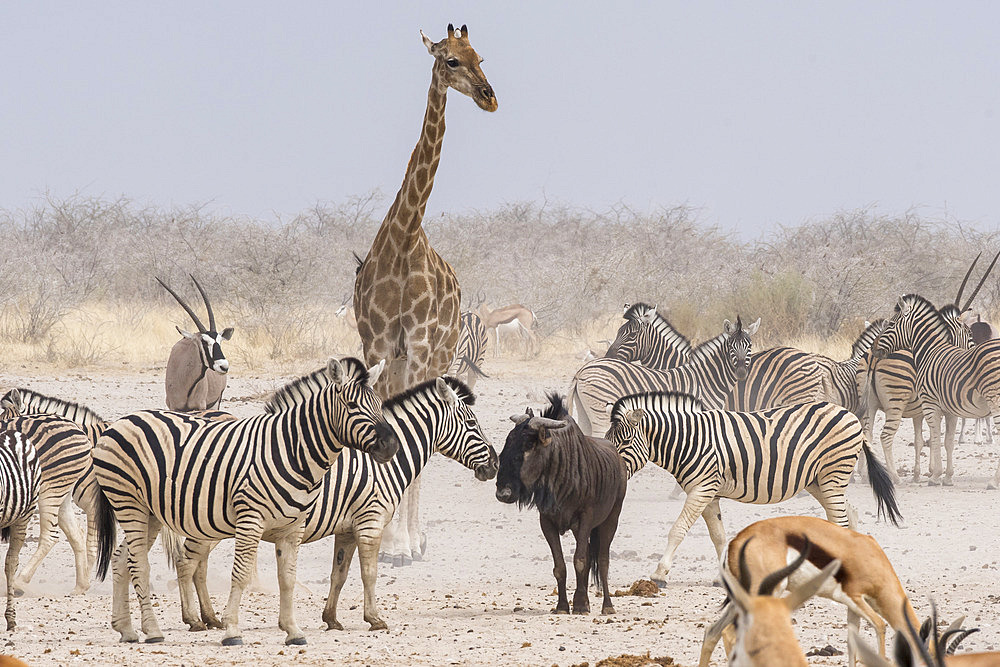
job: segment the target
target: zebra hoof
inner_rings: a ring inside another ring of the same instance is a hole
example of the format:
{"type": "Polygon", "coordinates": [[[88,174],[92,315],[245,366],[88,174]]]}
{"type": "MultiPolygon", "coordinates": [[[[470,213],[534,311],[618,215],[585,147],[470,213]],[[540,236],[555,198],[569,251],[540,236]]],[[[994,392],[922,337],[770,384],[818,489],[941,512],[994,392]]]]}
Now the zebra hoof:
{"type": "Polygon", "coordinates": [[[190,632],[200,632],[207,631],[207,626],[204,622],[200,621],[189,621],[188,623],[190,632]]]}
{"type": "Polygon", "coordinates": [[[164,636],[149,636],[143,641],[148,644],[160,643],[164,641],[164,636]]]}
{"type": "Polygon", "coordinates": [[[414,562],[418,562],[423,560],[423,556],[420,552],[416,551],[415,550],[412,554],[412,561],[414,562]]]}
{"type": "Polygon", "coordinates": [[[393,557],[388,554],[389,553],[384,552],[380,552],[378,556],[378,562],[385,564],[393,564],[393,557]]]}
{"type": "Polygon", "coordinates": [[[297,637],[290,637],[285,640],[285,645],[306,645],[308,640],[303,636],[299,636],[297,637]]]}
{"type": "Polygon", "coordinates": [[[222,640],[221,643],[222,646],[238,646],[243,645],[242,637],[238,636],[233,637],[227,637],[222,640]]]}
{"type": "Polygon", "coordinates": [[[942,482],[942,486],[950,487],[955,485],[951,479],[946,479],[942,482]]]}

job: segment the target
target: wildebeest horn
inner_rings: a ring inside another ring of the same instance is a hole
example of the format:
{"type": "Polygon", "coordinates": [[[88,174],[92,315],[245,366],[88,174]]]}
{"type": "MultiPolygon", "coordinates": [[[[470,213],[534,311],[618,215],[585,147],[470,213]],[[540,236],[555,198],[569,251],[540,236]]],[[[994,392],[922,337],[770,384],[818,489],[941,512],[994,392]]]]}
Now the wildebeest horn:
{"type": "Polygon", "coordinates": [[[510,415],[509,419],[516,424],[520,424],[529,419],[531,417],[527,414],[519,414],[515,415],[510,415]]]}
{"type": "Polygon", "coordinates": [[[158,277],[156,279],[162,287],[168,291],[189,315],[198,328],[199,332],[207,331],[195,312],[182,300],[180,296],[169,287],[163,280],[158,277]]]}
{"type": "MultiPolygon", "coordinates": [[[[961,312],[967,311],[970,307],[972,302],[982,287],[1000,257],[1000,251],[999,250],[972,294],[966,302],[964,306],[961,306],[961,312]]],[[[958,307],[962,290],[960,288],[959,296],[956,300],[956,305],[958,307]]],[[[966,280],[969,278],[967,273],[966,280]]],[[[965,285],[963,281],[963,289],[965,285]]],[[[974,267],[975,262],[973,264],[974,267]]]]}
{"type": "Polygon", "coordinates": [[[542,417],[532,417],[529,422],[529,427],[537,430],[540,428],[557,429],[565,427],[567,425],[567,421],[563,420],[556,420],[542,417]]]}
{"type": "Polygon", "coordinates": [[[193,274],[189,274],[192,280],[193,281],[202,297],[208,313],[209,321],[209,331],[216,332],[216,324],[212,308],[208,298],[204,290],[193,274]]]}

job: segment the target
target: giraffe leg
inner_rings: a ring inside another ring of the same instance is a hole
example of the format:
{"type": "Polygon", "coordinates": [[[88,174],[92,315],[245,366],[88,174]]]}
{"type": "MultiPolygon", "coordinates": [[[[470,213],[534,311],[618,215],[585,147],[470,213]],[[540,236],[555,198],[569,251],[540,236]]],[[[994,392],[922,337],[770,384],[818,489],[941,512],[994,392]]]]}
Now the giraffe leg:
{"type": "Polygon", "coordinates": [[[69,543],[74,554],[76,584],[71,594],[78,595],[86,593],[90,585],[89,564],[90,566],[85,538],[74,515],[72,507],[72,497],[68,494],[58,509],[58,523],[69,543]]]}
{"type": "Polygon", "coordinates": [[[25,541],[26,531],[30,516],[25,516],[9,526],[9,542],[4,565],[7,594],[5,616],[8,633],[16,629],[16,614],[14,605],[15,589],[13,581],[18,564],[20,551],[25,541]]]}
{"type": "Polygon", "coordinates": [[[391,519],[385,527],[382,538],[383,550],[380,554],[379,559],[396,567],[412,564],[412,553],[409,549],[408,522],[409,505],[411,501],[410,490],[416,482],[416,479],[404,492],[400,501],[391,519]]]}
{"type": "Polygon", "coordinates": [[[57,521],[59,508],[65,496],[58,496],[50,489],[42,489],[39,493],[38,502],[39,540],[35,551],[22,570],[15,575],[13,586],[16,594],[21,596],[41,562],[47,555],[58,539],[55,529],[57,521]]]}

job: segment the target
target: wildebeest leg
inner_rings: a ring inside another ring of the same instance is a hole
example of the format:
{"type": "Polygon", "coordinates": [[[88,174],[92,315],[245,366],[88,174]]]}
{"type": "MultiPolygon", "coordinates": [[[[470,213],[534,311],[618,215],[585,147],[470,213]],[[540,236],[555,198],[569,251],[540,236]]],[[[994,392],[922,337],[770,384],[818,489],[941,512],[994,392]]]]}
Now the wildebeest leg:
{"type": "Polygon", "coordinates": [[[343,533],[335,535],[334,554],[333,563],[330,580],[330,588],[322,616],[323,621],[327,624],[327,630],[344,630],[343,625],[336,619],[336,611],[340,593],[347,578],[350,566],[357,544],[353,533],[343,533]]]}
{"type": "Polygon", "coordinates": [[[589,544],[592,530],[589,523],[581,520],[577,525],[573,532],[576,539],[576,547],[574,555],[574,567],[576,578],[576,587],[574,596],[572,612],[576,614],[590,614],[588,583],[588,576],[590,572],[589,551],[589,544]]]}
{"type": "Polygon", "coordinates": [[[719,483],[713,483],[706,486],[697,487],[691,490],[686,499],[680,514],[668,533],[668,542],[666,551],[660,560],[655,571],[651,576],[652,580],[660,585],[665,584],[667,576],[672,565],[673,556],[685,536],[697,518],[702,515],[707,505],[715,498],[719,483]]]}
{"type": "Polygon", "coordinates": [[[558,599],[557,606],[552,611],[557,614],[569,614],[569,606],[566,589],[566,567],[558,530],[555,524],[547,518],[544,514],[540,514],[540,524],[542,532],[548,543],[554,562],[554,567],[553,571],[557,584],[558,599]]]}
{"type": "Polygon", "coordinates": [[[610,598],[608,575],[610,546],[616,532],[621,508],[621,502],[617,502],[608,517],[597,529],[599,543],[597,551],[598,557],[598,570],[601,581],[603,595],[602,614],[607,615],[616,613],[610,598]]]}

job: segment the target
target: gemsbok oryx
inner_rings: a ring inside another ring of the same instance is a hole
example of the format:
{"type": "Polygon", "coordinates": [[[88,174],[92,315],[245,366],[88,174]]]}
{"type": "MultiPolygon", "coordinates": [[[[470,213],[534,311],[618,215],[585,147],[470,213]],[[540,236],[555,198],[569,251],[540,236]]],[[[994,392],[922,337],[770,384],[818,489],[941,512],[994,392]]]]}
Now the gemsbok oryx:
{"type": "MultiPolygon", "coordinates": [[[[434,250],[421,224],[439,163],[445,129],[445,108],[449,88],[471,98],[479,108],[493,113],[498,107],[497,98],[480,66],[482,59],[471,45],[466,25],[457,30],[449,23],[446,37],[436,43],[420,32],[425,47],[433,59],[431,80],[420,136],[413,150],[400,188],[356,274],[353,302],[365,358],[370,365],[387,359],[386,374],[377,391],[385,399],[446,373],[455,356],[460,330],[461,291],[453,268],[434,250]]],[[[426,543],[419,526],[419,478],[408,489],[386,533],[388,542],[406,547],[385,556],[401,564],[422,557],[426,543]]]]}
{"type": "Polygon", "coordinates": [[[385,367],[383,361],[369,369],[354,358],[329,360],[327,386],[290,410],[241,419],[221,420],[181,412],[151,411],[133,413],[109,425],[93,454],[98,484],[98,578],[103,579],[115,553],[116,522],[122,526],[126,537],[114,557],[112,625],[128,643],[138,640],[129,611],[128,581],[130,577],[141,608],[142,628],[148,643],[163,640],[150,600],[148,550],[162,526],[181,536],[207,542],[236,537],[231,591],[223,618],[223,645],[242,644],[239,622],[239,605],[255,564],[261,539],[275,543],[280,597],[279,627],[287,633],[286,644],[304,644],[306,639],[294,619],[294,591],[298,550],[307,512],[320,494],[323,479],[345,446],[369,452],[380,464],[392,459],[399,447],[399,440],[382,415],[382,404],[371,386],[385,367]]]}
{"type": "Polygon", "coordinates": [[[192,308],[160,278],[156,278],[160,285],[170,293],[191,318],[196,328],[196,332],[189,332],[176,327],[183,338],[172,347],[168,360],[165,375],[166,403],[168,409],[183,412],[215,409],[220,405],[227,382],[227,375],[230,365],[222,350],[222,342],[230,340],[233,333],[233,327],[227,327],[221,333],[217,331],[214,313],[206,293],[193,274],[191,278],[201,295],[208,314],[209,324],[207,329],[192,308]]]}
{"type": "MultiPolygon", "coordinates": [[[[873,350],[874,358],[880,360],[901,349],[911,350],[914,358],[916,386],[924,417],[930,427],[930,484],[953,484],[953,453],[956,418],[961,417],[992,417],[1000,413],[1000,341],[989,341],[968,349],[954,345],[951,341],[951,331],[940,311],[922,296],[911,294],[899,298],[893,314],[873,350]],[[940,422],[943,416],[945,424],[944,443],[947,455],[947,467],[942,475],[940,422]]],[[[1000,466],[987,486],[994,490],[1000,483],[1000,466]]]]}
{"type": "MultiPolygon", "coordinates": [[[[787,588],[795,589],[835,559],[842,563],[836,575],[819,589],[816,594],[844,605],[848,611],[848,628],[857,631],[860,618],[864,618],[874,625],[881,655],[885,657],[885,631],[887,623],[897,632],[906,632],[907,620],[916,624],[917,617],[890,561],[874,538],[816,517],[802,516],[785,516],[758,521],[744,528],[730,542],[724,556],[723,566],[734,577],[738,577],[746,590],[757,590],[769,573],[779,570],[792,558],[800,558],[805,552],[804,536],[808,536],[811,547],[801,567],[789,574],[787,588]],[[741,574],[738,563],[745,569],[741,574]]],[[[733,645],[732,626],[738,613],[732,605],[726,605],[719,619],[706,628],[698,667],[708,667],[712,653],[720,638],[724,638],[727,654],[733,645]]],[[[848,643],[848,667],[854,667],[855,661],[853,644],[848,643]]],[[[781,592],[780,581],[778,585],[774,591],[781,592]]]]}
{"type": "Polygon", "coordinates": [[[14,604],[15,591],[14,578],[19,559],[19,554],[25,540],[27,527],[37,504],[41,473],[38,458],[30,440],[26,435],[14,430],[5,429],[0,431],[0,524],[3,540],[9,543],[4,564],[6,587],[6,602],[5,617],[8,633],[16,628],[16,616],[14,604]]]}
{"type": "Polygon", "coordinates": [[[688,354],[686,362],[681,366],[661,370],[607,357],[588,362],[574,375],[568,399],[575,409],[575,419],[585,435],[601,435],[609,426],[609,409],[618,399],[630,394],[652,391],[679,391],[695,395],[706,405],[713,409],[724,408],[726,399],[737,383],[746,378],[751,367],[751,338],[758,330],[760,319],[744,328],[740,317],[735,323],[724,320],[724,331],[716,337],[700,344],[688,354]]]}
{"type": "MultiPolygon", "coordinates": [[[[337,618],[337,603],[356,549],[359,553],[364,591],[364,617],[372,630],[387,629],[386,623],[379,616],[375,598],[378,553],[383,531],[406,488],[419,474],[435,450],[474,470],[476,479],[484,481],[497,475],[497,455],[483,433],[472,408],[475,398],[469,389],[454,378],[444,377],[423,384],[385,402],[383,408],[386,419],[401,441],[401,447],[393,459],[380,466],[370,455],[350,449],[344,451],[324,478],[320,495],[307,514],[302,542],[307,544],[335,534],[334,555],[329,595],[322,615],[328,629],[344,630],[337,618]]],[[[221,626],[211,606],[207,588],[207,555],[214,544],[189,539],[184,542],[185,553],[179,561],[178,572],[184,621],[194,630],[221,626]],[[193,611],[191,596],[192,582],[201,607],[201,619],[193,611]]],[[[274,395],[267,403],[266,410],[273,413],[290,409],[320,389],[324,369],[300,379],[274,395]]]]}
{"type": "Polygon", "coordinates": [[[683,509],[669,531],[666,549],[651,579],[665,582],[677,548],[696,519],[702,515],[720,557],[726,540],[718,500],[726,498],[754,504],[782,503],[804,489],[818,500],[830,521],[848,527],[849,513],[845,490],[860,452],[865,454],[880,516],[886,515],[895,524],[900,517],[890,476],[868,447],[860,422],[850,411],[830,403],[818,402],[757,412],[734,412],[705,409],[697,398],[686,394],[659,392],[625,396],[613,408],[607,439],[614,443],[624,460],[629,477],[650,461],[670,472],[687,494],[683,509]]]}

